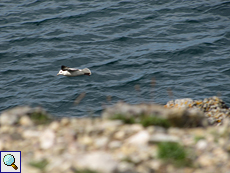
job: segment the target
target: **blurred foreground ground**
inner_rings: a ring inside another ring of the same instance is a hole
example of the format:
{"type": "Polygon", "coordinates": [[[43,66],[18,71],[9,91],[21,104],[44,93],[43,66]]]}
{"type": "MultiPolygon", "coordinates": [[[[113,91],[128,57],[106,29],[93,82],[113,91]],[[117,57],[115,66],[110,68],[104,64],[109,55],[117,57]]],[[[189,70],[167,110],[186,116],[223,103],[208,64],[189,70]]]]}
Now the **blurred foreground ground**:
{"type": "Polygon", "coordinates": [[[165,106],[150,104],[131,105],[120,102],[113,106],[107,107],[100,118],[63,118],[56,121],[41,108],[17,107],[2,113],[0,117],[0,151],[22,151],[22,172],[35,173],[46,173],[50,172],[63,173],[159,173],[169,173],[173,172],[190,173],[209,173],[220,172],[225,173],[230,172],[230,131],[229,108],[218,97],[214,97],[201,101],[196,101],[185,99],[171,101],[165,106]]]}

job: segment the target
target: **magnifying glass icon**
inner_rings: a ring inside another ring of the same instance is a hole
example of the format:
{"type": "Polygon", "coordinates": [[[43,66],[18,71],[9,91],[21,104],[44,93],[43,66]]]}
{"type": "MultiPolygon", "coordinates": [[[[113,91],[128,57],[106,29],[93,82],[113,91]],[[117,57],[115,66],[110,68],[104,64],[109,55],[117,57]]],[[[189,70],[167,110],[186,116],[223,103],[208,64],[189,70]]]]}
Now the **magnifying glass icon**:
{"type": "Polygon", "coordinates": [[[13,155],[9,154],[8,154],[4,156],[3,160],[4,164],[8,166],[12,166],[16,171],[18,168],[15,164],[15,159],[13,155]]]}

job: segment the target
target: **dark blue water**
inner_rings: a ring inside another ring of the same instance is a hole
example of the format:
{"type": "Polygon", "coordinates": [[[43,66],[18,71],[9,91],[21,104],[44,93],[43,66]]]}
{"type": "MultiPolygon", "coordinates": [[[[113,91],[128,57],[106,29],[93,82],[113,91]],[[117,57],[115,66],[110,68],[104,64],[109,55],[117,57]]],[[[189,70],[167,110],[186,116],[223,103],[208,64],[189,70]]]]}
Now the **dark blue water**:
{"type": "Polygon", "coordinates": [[[184,98],[201,99],[215,95],[219,95],[230,106],[230,1],[210,0],[201,1],[197,0],[190,1],[184,0],[177,1],[167,0],[98,1],[82,0],[49,0],[45,1],[37,0],[1,0],[0,6],[0,111],[19,105],[42,106],[49,112],[57,116],[78,116],[99,115],[105,105],[113,104],[120,100],[130,103],[152,102],[164,104],[171,99],[184,98]],[[62,65],[81,68],[87,67],[91,69],[92,76],[69,77],[56,76],[62,65]],[[78,105],[73,104],[75,100],[83,92],[85,96],[78,105]]]}

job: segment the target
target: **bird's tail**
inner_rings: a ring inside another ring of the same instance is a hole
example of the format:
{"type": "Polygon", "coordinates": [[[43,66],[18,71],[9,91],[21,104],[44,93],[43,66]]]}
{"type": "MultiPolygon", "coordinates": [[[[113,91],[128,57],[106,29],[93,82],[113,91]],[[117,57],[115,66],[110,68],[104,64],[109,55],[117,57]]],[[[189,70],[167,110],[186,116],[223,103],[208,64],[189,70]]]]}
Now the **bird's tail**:
{"type": "Polygon", "coordinates": [[[91,72],[88,68],[84,68],[82,71],[84,72],[84,75],[89,75],[90,77],[91,73],[91,72]]]}

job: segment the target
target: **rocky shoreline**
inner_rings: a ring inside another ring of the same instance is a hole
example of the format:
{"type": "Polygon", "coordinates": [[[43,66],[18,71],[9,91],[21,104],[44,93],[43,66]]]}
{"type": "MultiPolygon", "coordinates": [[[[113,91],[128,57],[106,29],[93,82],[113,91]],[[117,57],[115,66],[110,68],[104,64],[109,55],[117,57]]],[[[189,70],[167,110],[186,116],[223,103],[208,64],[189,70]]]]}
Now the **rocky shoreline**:
{"type": "Polygon", "coordinates": [[[225,173],[230,172],[230,130],[229,109],[219,97],[213,97],[202,100],[182,99],[169,101],[165,106],[150,104],[131,105],[121,102],[106,108],[101,117],[95,118],[63,118],[56,121],[41,108],[31,108],[26,106],[18,107],[2,112],[0,119],[0,151],[22,151],[22,172],[35,173],[46,173],[50,172],[61,173],[172,173],[210,173],[218,172],[225,173]]]}

